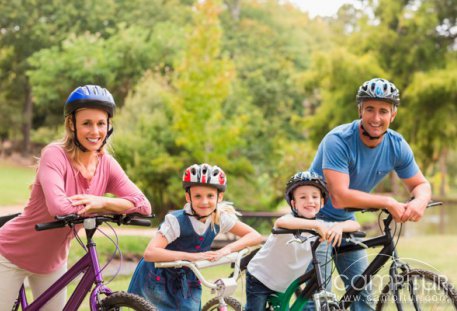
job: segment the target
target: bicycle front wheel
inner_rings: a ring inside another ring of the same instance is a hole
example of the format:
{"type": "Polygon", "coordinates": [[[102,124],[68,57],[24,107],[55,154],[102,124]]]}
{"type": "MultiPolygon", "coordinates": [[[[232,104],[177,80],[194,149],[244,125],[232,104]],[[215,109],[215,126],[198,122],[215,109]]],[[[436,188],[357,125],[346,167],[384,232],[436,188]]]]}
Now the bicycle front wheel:
{"type": "Polygon", "coordinates": [[[116,292],[109,296],[104,299],[101,303],[101,310],[106,311],[134,310],[141,311],[157,311],[157,309],[143,298],[136,295],[124,292],[116,292]]]}
{"type": "Polygon", "coordinates": [[[394,299],[393,288],[391,284],[386,285],[380,295],[376,310],[397,310],[397,304],[401,305],[404,310],[420,310],[424,311],[429,310],[439,311],[452,310],[457,310],[457,295],[452,285],[448,283],[445,278],[429,271],[417,270],[412,270],[408,272],[400,274],[396,286],[398,295],[394,299]]]}
{"type": "Polygon", "coordinates": [[[227,305],[224,309],[219,307],[219,299],[220,298],[216,297],[210,300],[203,306],[202,311],[216,311],[227,310],[242,311],[242,307],[240,302],[232,297],[224,297],[225,304],[227,305]]]}

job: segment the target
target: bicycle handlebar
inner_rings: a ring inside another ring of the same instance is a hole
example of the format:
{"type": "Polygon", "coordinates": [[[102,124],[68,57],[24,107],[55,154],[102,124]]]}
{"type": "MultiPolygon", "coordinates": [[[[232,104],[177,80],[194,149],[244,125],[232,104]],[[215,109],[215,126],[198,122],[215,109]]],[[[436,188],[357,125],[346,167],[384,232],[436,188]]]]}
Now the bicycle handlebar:
{"type": "Polygon", "coordinates": [[[216,261],[201,260],[193,262],[184,260],[173,261],[169,262],[158,262],[154,263],[156,268],[179,268],[186,267],[192,270],[197,277],[203,285],[212,289],[216,289],[220,286],[216,283],[212,283],[206,280],[200,271],[200,269],[221,265],[229,263],[235,263],[235,269],[233,274],[232,279],[237,280],[240,270],[240,263],[241,259],[260,247],[260,245],[255,246],[247,247],[237,252],[230,253],[230,254],[216,261]]]}
{"type": "MultiPolygon", "coordinates": [[[[390,212],[385,208],[378,209],[376,208],[366,208],[368,209],[360,208],[356,208],[348,207],[350,208],[346,208],[343,210],[350,212],[363,212],[361,213],[370,212],[378,212],[382,210],[388,214],[390,214],[390,212]]],[[[427,206],[427,208],[430,208],[436,206],[443,205],[443,202],[437,201],[430,201],[427,206]]],[[[412,197],[411,200],[413,199],[412,197]]]]}
{"type": "Polygon", "coordinates": [[[145,216],[137,213],[124,215],[120,214],[107,215],[89,216],[81,216],[76,214],[72,214],[61,216],[56,216],[56,221],[45,223],[35,224],[35,231],[40,231],[71,226],[78,224],[84,223],[85,220],[89,219],[93,219],[95,222],[95,228],[105,222],[110,222],[115,223],[119,225],[130,225],[143,226],[147,227],[151,226],[151,221],[146,219],[137,219],[140,218],[147,218],[149,219],[154,217],[154,215],[145,216]]]}
{"type": "MultiPolygon", "coordinates": [[[[313,230],[307,229],[295,229],[277,228],[273,228],[271,232],[273,233],[271,234],[288,234],[299,235],[302,233],[307,233],[311,234],[315,236],[320,236],[319,233],[313,230]]],[[[366,236],[366,233],[362,231],[355,231],[353,232],[343,232],[343,238],[362,238],[366,236]]]]}

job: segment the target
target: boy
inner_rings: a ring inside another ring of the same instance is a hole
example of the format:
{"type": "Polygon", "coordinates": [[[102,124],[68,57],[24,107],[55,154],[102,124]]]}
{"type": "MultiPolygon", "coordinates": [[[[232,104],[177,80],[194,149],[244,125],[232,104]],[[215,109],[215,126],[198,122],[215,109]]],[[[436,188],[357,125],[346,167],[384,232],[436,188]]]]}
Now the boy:
{"type": "MultiPolygon", "coordinates": [[[[246,288],[247,294],[247,302],[245,311],[265,310],[267,298],[272,294],[285,292],[290,283],[305,272],[312,258],[311,250],[309,242],[301,244],[295,243],[287,245],[290,235],[275,235],[271,234],[265,244],[250,262],[247,268],[246,288]]],[[[322,238],[326,240],[334,246],[341,245],[342,232],[351,232],[359,230],[360,226],[357,222],[350,220],[335,223],[316,220],[315,217],[328,198],[328,193],[326,185],[321,176],[312,172],[305,171],[296,173],[287,183],[285,191],[285,198],[291,209],[292,213],[280,217],[275,223],[275,228],[299,229],[311,229],[317,231],[322,238]]]]}

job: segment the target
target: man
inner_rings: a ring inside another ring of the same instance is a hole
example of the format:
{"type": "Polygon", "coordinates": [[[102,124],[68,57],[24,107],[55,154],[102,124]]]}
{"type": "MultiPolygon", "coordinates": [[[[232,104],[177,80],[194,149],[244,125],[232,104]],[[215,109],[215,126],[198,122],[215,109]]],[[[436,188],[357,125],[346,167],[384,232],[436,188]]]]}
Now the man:
{"type": "MultiPolygon", "coordinates": [[[[327,183],[331,199],[325,205],[319,214],[320,218],[329,221],[342,221],[354,218],[353,212],[344,211],[345,207],[360,208],[386,208],[392,215],[396,222],[419,221],[423,216],[427,204],[431,198],[431,187],[416,164],[412,150],[402,136],[389,128],[397,114],[397,109],[400,103],[399,92],[394,84],[384,79],[376,78],[361,84],[356,97],[360,119],[347,124],[336,127],[325,136],[320,145],[310,170],[323,175],[327,183]],[[369,193],[390,171],[395,171],[406,186],[413,199],[405,204],[389,196],[369,193]]],[[[368,264],[365,251],[358,251],[338,255],[334,262],[343,280],[348,286],[354,276],[360,275],[364,271],[368,264]]],[[[368,310],[373,309],[367,289],[361,293],[362,300],[352,304],[351,310],[368,310]]],[[[324,245],[319,250],[320,262],[325,264],[328,251],[324,245]]],[[[329,263],[325,270],[327,279],[331,272],[329,263]]]]}

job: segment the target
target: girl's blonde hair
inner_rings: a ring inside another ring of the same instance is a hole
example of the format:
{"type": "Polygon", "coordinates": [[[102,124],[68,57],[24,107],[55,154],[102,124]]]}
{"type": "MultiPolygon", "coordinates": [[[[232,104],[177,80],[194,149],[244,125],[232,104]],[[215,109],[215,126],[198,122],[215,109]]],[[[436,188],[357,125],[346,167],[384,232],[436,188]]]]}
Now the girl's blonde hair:
{"type": "Polygon", "coordinates": [[[234,207],[232,202],[226,201],[222,201],[217,204],[217,206],[216,210],[212,215],[212,224],[220,224],[221,214],[222,213],[226,213],[230,215],[234,215],[235,217],[240,216],[241,216],[241,213],[237,211],[234,207]]]}

